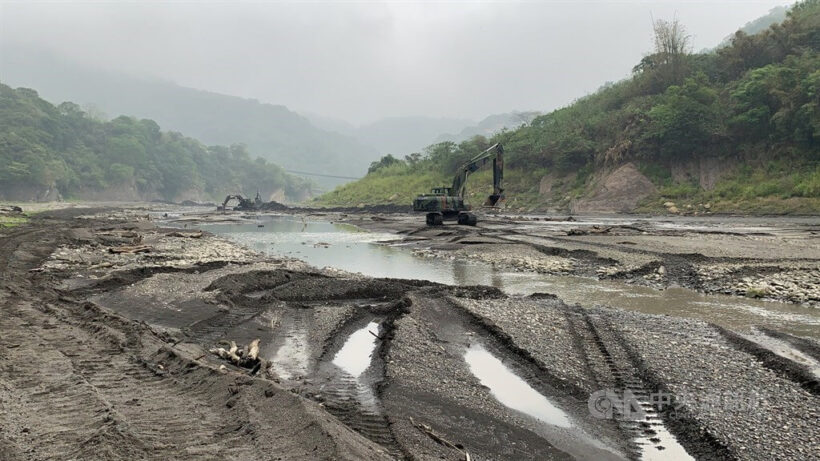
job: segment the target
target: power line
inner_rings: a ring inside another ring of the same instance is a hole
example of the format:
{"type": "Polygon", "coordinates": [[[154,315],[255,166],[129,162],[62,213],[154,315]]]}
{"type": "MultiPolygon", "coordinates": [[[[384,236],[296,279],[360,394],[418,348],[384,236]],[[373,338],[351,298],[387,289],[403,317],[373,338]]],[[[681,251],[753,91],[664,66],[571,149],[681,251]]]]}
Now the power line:
{"type": "Polygon", "coordinates": [[[341,179],[346,179],[355,180],[362,179],[359,177],[351,177],[334,175],[306,172],[286,169],[285,171],[289,173],[303,175],[323,177],[341,179]]]}

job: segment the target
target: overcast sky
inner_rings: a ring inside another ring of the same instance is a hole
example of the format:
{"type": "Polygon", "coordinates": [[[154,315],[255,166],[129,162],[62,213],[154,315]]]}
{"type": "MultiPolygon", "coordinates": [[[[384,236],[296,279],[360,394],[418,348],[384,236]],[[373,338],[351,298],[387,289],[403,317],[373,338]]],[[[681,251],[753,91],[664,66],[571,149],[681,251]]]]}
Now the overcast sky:
{"type": "Polygon", "coordinates": [[[792,3],[785,1],[669,1],[411,2],[177,2],[142,1],[138,2],[12,2],[0,0],[0,40],[4,45],[21,42],[44,46],[58,54],[95,66],[166,79],[182,85],[255,99],[359,123],[387,116],[416,115],[480,118],[493,113],[531,109],[544,111],[560,107],[608,82],[628,77],[632,67],[651,49],[651,19],[679,17],[692,36],[694,50],[713,47],[742,25],[767,13],[772,7],[792,3]]]}

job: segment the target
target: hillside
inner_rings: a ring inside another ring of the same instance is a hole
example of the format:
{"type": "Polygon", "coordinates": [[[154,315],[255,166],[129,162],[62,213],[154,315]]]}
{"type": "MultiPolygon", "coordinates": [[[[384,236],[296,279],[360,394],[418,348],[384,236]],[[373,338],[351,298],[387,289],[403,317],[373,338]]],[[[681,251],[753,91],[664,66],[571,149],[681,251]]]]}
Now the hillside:
{"type": "Polygon", "coordinates": [[[502,130],[517,128],[532,121],[540,112],[512,112],[487,116],[477,123],[466,119],[461,119],[426,117],[390,117],[359,126],[355,126],[345,121],[314,114],[304,114],[317,127],[353,137],[363,144],[373,146],[381,153],[385,155],[402,156],[423,151],[425,146],[446,141],[461,142],[476,136],[490,136],[502,130]]]}
{"type": "Polygon", "coordinates": [[[221,200],[226,194],[239,192],[251,196],[258,190],[266,199],[301,200],[308,196],[311,187],[302,180],[286,174],[281,168],[262,159],[252,159],[244,145],[206,146],[198,141],[175,132],[163,132],[157,123],[152,120],[122,116],[107,122],[97,120],[84,113],[77,104],[66,102],[56,106],[40,98],[35,90],[23,88],[15,89],[0,83],[0,199],[41,201],[62,199],[115,200],[221,200]]]}
{"type": "Polygon", "coordinates": [[[73,101],[83,106],[90,104],[109,114],[128,114],[137,117],[149,117],[168,129],[179,131],[209,144],[229,145],[242,142],[254,153],[287,169],[344,176],[361,176],[370,162],[378,157],[376,150],[365,146],[351,138],[315,127],[305,118],[280,105],[265,104],[258,101],[187,88],[168,82],[146,79],[85,67],[42,51],[18,45],[4,44],[0,58],[4,82],[9,85],[35,88],[49,101],[73,101]]]}
{"type": "Polygon", "coordinates": [[[500,131],[507,129],[514,129],[527,124],[542,113],[532,111],[527,112],[512,112],[500,114],[494,114],[484,118],[475,125],[465,127],[456,133],[449,133],[438,136],[435,141],[437,143],[449,141],[458,143],[469,139],[476,136],[491,136],[500,131]]]}
{"type": "MultiPolygon", "coordinates": [[[[578,212],[616,212],[649,211],[685,212],[820,213],[820,63],[820,0],[809,0],[794,5],[785,21],[753,36],[738,31],[730,45],[707,53],[690,53],[687,34],[678,22],[655,22],[656,48],[636,65],[632,77],[607,86],[569,106],[535,118],[529,125],[486,138],[478,137],[461,143],[445,142],[427,147],[422,156],[384,159],[373,164],[367,177],[322,196],[316,203],[327,205],[351,203],[410,203],[414,195],[433,186],[444,185],[462,162],[492,143],[503,142],[507,155],[505,177],[509,207],[525,210],[555,210],[578,212]]],[[[471,177],[467,187],[471,194],[484,195],[490,181],[486,172],[471,177]]]]}

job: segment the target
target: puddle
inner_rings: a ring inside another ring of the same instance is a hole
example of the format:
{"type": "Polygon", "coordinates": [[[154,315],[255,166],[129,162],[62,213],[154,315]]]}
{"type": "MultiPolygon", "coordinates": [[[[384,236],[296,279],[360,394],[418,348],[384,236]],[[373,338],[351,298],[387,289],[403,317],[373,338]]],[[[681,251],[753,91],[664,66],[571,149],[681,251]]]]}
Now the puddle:
{"type": "Polygon", "coordinates": [[[799,336],[820,337],[820,309],[809,309],[796,305],[721,295],[707,295],[683,288],[656,289],[614,281],[606,281],[574,276],[560,276],[499,270],[481,262],[417,257],[407,248],[377,244],[376,242],[396,239],[394,234],[368,232],[351,225],[318,221],[310,221],[287,216],[264,216],[256,220],[226,223],[197,224],[200,228],[222,235],[248,247],[276,256],[298,258],[318,267],[330,267],[377,277],[420,279],[453,285],[486,285],[498,288],[509,294],[528,295],[537,292],[554,293],[569,304],[604,305],[653,314],[664,314],[707,321],[738,331],[749,331],[753,325],[765,326],[799,336]]]}
{"type": "Polygon", "coordinates": [[[640,452],[640,459],[644,461],[691,461],[695,460],[669,431],[656,410],[656,406],[650,401],[648,393],[640,379],[633,377],[625,380],[628,394],[619,391],[619,396],[628,401],[632,401],[640,410],[621,422],[626,425],[627,429],[634,434],[633,440],[640,452]]]}
{"type": "Polygon", "coordinates": [[[307,374],[310,349],[308,338],[307,330],[299,319],[294,319],[292,324],[287,327],[283,342],[273,354],[269,354],[274,370],[279,377],[286,380],[290,380],[307,374]]]}
{"type": "Polygon", "coordinates": [[[516,375],[497,358],[479,344],[475,343],[469,346],[464,357],[472,373],[480,380],[481,384],[488,387],[495,398],[504,405],[515,410],[528,415],[542,422],[555,426],[567,428],[572,427],[572,423],[564,412],[555,406],[545,397],[516,375]]]}
{"type": "Polygon", "coordinates": [[[371,332],[378,335],[380,331],[380,322],[373,320],[350,335],[330,362],[323,362],[320,366],[319,375],[328,378],[321,386],[321,391],[326,396],[328,409],[332,412],[339,408],[343,408],[342,413],[349,417],[354,413],[359,416],[348,420],[353,424],[358,424],[358,418],[370,419],[375,418],[382,418],[374,388],[371,364],[373,360],[373,355],[378,345],[378,340],[371,332]],[[355,409],[351,410],[351,403],[355,409]]]}
{"type": "Polygon", "coordinates": [[[638,437],[635,440],[641,448],[641,454],[640,459],[643,461],[694,461],[695,459],[690,455],[686,451],[679,443],[675,437],[668,431],[664,425],[654,425],[649,426],[657,434],[638,437]]]}
{"type": "Polygon", "coordinates": [[[379,334],[379,323],[372,320],[369,324],[350,335],[342,347],[333,358],[332,363],[343,370],[352,377],[357,378],[362,375],[372,362],[372,355],[377,346],[377,338],[370,333],[379,334]]]}
{"type": "Polygon", "coordinates": [[[771,351],[779,356],[800,364],[806,366],[816,379],[820,380],[820,362],[797,349],[787,342],[777,338],[768,335],[754,328],[752,334],[742,336],[771,351]]]}

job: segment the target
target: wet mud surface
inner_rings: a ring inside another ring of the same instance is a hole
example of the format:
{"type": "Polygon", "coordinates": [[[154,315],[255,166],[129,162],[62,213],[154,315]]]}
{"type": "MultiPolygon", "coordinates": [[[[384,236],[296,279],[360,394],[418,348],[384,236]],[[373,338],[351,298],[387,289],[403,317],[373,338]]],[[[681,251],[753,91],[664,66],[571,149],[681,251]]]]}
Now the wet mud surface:
{"type": "MultiPolygon", "coordinates": [[[[812,459],[820,456],[815,424],[818,419],[817,381],[810,366],[820,350],[816,340],[766,327],[755,331],[779,342],[779,353],[748,334],[694,319],[571,304],[551,295],[511,296],[491,287],[445,285],[418,280],[375,278],[329,269],[317,269],[297,260],[263,255],[215,236],[159,227],[138,210],[69,210],[42,215],[23,227],[0,234],[0,298],[3,306],[0,366],[0,454],[3,459],[293,459],[497,459],[812,459]],[[245,344],[258,338],[264,367],[253,373],[207,351],[231,343],[245,344]],[[137,244],[151,248],[145,253],[110,253],[137,244]],[[799,351],[806,360],[782,352],[789,346],[799,351]]],[[[684,243],[656,252],[648,244],[633,252],[589,236],[563,238],[534,235],[535,242],[515,242],[535,233],[520,229],[514,239],[498,221],[480,229],[404,229],[406,219],[389,217],[369,221],[373,227],[401,233],[420,250],[469,257],[481,248],[504,248],[492,253],[498,264],[596,277],[622,277],[621,271],[602,274],[601,267],[629,268],[635,283],[650,285],[696,280],[706,292],[699,269],[738,263],[717,244],[693,257],[684,243]],[[654,265],[667,268],[660,282],[645,269],[654,265]]],[[[813,306],[813,240],[805,240],[808,250],[785,256],[775,265],[803,275],[808,288],[795,291],[813,306]]],[[[763,267],[761,254],[743,260],[744,267],[763,267]]],[[[743,269],[754,280],[765,271],[743,269]]],[[[793,238],[805,239],[800,227],[793,238]]]]}

